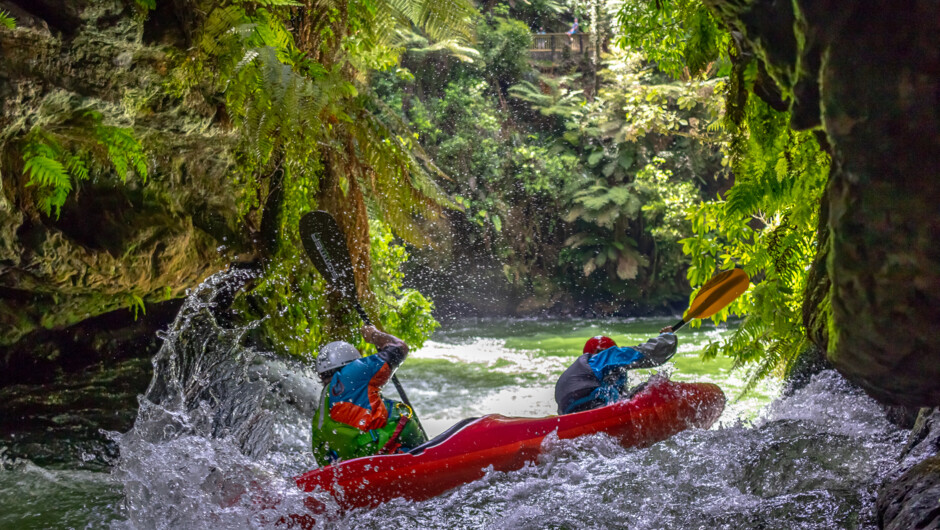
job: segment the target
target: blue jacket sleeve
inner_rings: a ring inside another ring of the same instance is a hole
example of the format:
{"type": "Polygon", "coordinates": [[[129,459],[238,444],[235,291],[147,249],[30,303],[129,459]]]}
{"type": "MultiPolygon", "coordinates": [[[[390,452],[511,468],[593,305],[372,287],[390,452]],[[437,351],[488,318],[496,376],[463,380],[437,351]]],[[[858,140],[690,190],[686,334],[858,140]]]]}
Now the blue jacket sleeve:
{"type": "Polygon", "coordinates": [[[634,367],[633,365],[643,358],[642,354],[633,348],[627,347],[617,347],[615,346],[602,351],[594,355],[588,360],[588,364],[597,379],[603,381],[608,374],[615,369],[634,367]]]}
{"type": "Polygon", "coordinates": [[[598,380],[603,380],[612,370],[628,368],[633,369],[654,367],[662,364],[669,360],[675,353],[677,349],[677,338],[672,332],[655,337],[644,343],[633,348],[627,347],[611,347],[591,357],[588,361],[589,366],[598,380]]]}

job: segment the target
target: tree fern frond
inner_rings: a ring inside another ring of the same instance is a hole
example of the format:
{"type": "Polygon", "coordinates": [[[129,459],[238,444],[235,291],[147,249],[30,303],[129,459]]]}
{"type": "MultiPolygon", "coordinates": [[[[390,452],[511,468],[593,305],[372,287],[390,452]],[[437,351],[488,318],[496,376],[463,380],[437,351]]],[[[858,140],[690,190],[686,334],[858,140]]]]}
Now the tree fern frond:
{"type": "Polygon", "coordinates": [[[434,41],[443,41],[451,39],[461,43],[466,43],[472,41],[472,21],[476,11],[471,2],[464,0],[386,0],[378,3],[379,16],[389,16],[396,19],[405,19],[423,29],[434,41]]]}
{"type": "Polygon", "coordinates": [[[419,58],[434,53],[445,52],[463,62],[470,63],[480,59],[481,55],[477,49],[466,45],[461,41],[455,38],[448,38],[432,43],[422,35],[411,30],[411,23],[407,20],[402,20],[402,27],[394,30],[394,38],[390,40],[389,45],[407,50],[408,57],[419,58]]]}
{"type": "Polygon", "coordinates": [[[239,0],[239,3],[247,3],[259,5],[266,7],[304,7],[304,4],[295,0],[239,0]]]}

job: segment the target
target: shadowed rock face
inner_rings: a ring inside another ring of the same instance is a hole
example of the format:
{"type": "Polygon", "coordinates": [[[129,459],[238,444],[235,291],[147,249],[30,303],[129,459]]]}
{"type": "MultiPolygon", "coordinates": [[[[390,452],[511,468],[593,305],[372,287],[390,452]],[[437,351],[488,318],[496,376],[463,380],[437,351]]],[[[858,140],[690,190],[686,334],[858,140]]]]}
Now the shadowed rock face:
{"type": "MultiPolygon", "coordinates": [[[[916,406],[940,405],[940,357],[933,327],[940,317],[940,248],[934,235],[940,233],[940,121],[940,47],[937,42],[940,26],[938,1],[895,2],[779,1],[705,0],[735,32],[738,41],[756,54],[789,100],[795,128],[822,128],[832,149],[833,163],[824,212],[828,213],[829,247],[822,250],[817,266],[825,266],[825,279],[816,278],[819,286],[828,281],[833,323],[829,330],[828,345],[819,343],[838,370],[884,402],[916,406]]],[[[811,320],[819,305],[807,308],[811,320]]],[[[817,342],[826,333],[810,333],[817,342]]]]}
{"type": "Polygon", "coordinates": [[[940,527],[940,462],[940,409],[931,409],[923,408],[920,413],[912,430],[908,444],[901,456],[898,466],[889,472],[886,480],[878,492],[877,513],[879,527],[889,530],[926,529],[940,527]]]}
{"type": "MultiPolygon", "coordinates": [[[[226,265],[239,253],[248,258],[254,251],[252,237],[238,215],[241,190],[232,179],[235,140],[214,98],[211,79],[182,97],[170,96],[164,85],[173,65],[167,44],[181,45],[180,34],[142,25],[176,24],[159,10],[144,24],[133,1],[113,0],[61,2],[26,0],[3,0],[0,6],[17,20],[17,30],[0,29],[0,261],[0,370],[26,360],[32,348],[16,343],[41,338],[41,344],[59,344],[76,333],[66,331],[62,339],[50,337],[47,330],[59,330],[116,310],[132,315],[127,308],[143,301],[148,306],[183,296],[185,290],[226,265]],[[132,128],[148,153],[149,179],[129,176],[126,183],[109,168],[92,168],[89,179],[76,185],[58,217],[42,214],[36,206],[36,194],[23,170],[21,137],[36,125],[72,135],[91,134],[73,123],[89,109],[101,114],[107,124],[132,128]],[[147,39],[161,40],[161,44],[148,44],[147,39]]],[[[36,356],[45,348],[36,342],[36,356]]]]}

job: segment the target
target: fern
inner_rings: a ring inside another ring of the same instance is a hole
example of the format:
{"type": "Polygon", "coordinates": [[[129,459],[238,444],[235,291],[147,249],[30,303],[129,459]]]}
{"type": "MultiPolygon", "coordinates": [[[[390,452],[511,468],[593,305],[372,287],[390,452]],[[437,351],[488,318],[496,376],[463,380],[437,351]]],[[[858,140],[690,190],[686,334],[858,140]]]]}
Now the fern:
{"type": "Polygon", "coordinates": [[[434,41],[445,41],[451,39],[459,43],[466,43],[472,41],[472,18],[477,13],[472,3],[466,0],[439,0],[435,1],[419,0],[387,0],[376,3],[376,19],[380,24],[387,20],[394,20],[400,25],[407,23],[422,28],[434,41]]]}
{"type": "Polygon", "coordinates": [[[146,315],[146,306],[143,298],[138,295],[133,293],[130,293],[125,296],[127,305],[132,314],[135,321],[138,319],[139,315],[146,315]]]}
{"type": "Polygon", "coordinates": [[[102,165],[110,164],[124,182],[131,167],[145,181],[148,174],[145,154],[141,145],[133,135],[131,129],[102,125],[102,115],[96,112],[85,112],[69,126],[61,125],[48,129],[34,127],[22,140],[22,156],[24,163],[24,171],[28,176],[27,186],[35,186],[38,190],[38,207],[46,215],[59,217],[63,205],[77,183],[89,179],[89,161],[95,160],[95,153],[102,151],[106,154],[97,156],[97,162],[102,165]]]}
{"type": "MultiPolygon", "coordinates": [[[[23,149],[24,171],[28,176],[27,186],[35,186],[39,189],[38,205],[41,211],[48,216],[54,211],[57,218],[67,196],[72,190],[72,179],[63,160],[67,160],[63,148],[52,136],[37,128],[32,130],[28,135],[23,149]]],[[[87,178],[87,172],[83,173],[87,178]]]]}
{"type": "MultiPolygon", "coordinates": [[[[730,313],[747,315],[732,337],[720,347],[741,366],[747,364],[753,366],[746,391],[750,391],[759,379],[771,374],[784,375],[807,345],[801,310],[808,268],[816,253],[817,208],[827,180],[829,160],[809,133],[790,131],[786,114],[776,112],[753,95],[745,104],[741,120],[730,124],[735,134],[728,153],[737,178],[725,201],[712,201],[691,215],[698,237],[685,240],[684,250],[694,261],[688,277],[697,284],[719,267],[742,266],[761,281],[728,309],[716,316],[721,321],[730,313]]],[[[710,356],[720,348],[715,343],[708,348],[710,356]]]]}
{"type": "Polygon", "coordinates": [[[10,16],[7,12],[0,10],[0,25],[9,29],[16,29],[16,23],[15,19],[10,16]]]}
{"type": "MultiPolygon", "coordinates": [[[[440,2],[403,0],[298,2],[283,0],[210,0],[206,5],[205,18],[193,40],[195,46],[178,68],[183,76],[192,71],[194,61],[204,65],[204,71],[212,73],[238,138],[236,179],[240,185],[258,191],[244,194],[242,214],[251,215],[271,186],[270,174],[280,174],[284,200],[279,221],[285,238],[295,238],[298,217],[314,205],[323,179],[339,186],[346,195],[350,210],[361,214],[365,208],[388,223],[400,238],[420,242],[427,240],[419,225],[422,218],[434,218],[440,206],[448,202],[433,180],[443,174],[370,97],[366,77],[368,70],[386,68],[398,62],[399,44],[416,25],[438,42],[425,44],[426,52],[443,52],[470,58],[473,51],[462,46],[469,41],[473,9],[467,0],[440,2]]],[[[273,269],[261,288],[271,300],[294,308],[269,325],[285,325],[292,331],[282,334],[305,340],[320,337],[317,307],[299,305],[273,269]],[[298,322],[306,322],[305,331],[296,332],[298,322]]],[[[282,272],[309,294],[323,287],[290,271],[298,258],[294,252],[283,256],[282,272]]],[[[354,239],[350,247],[354,255],[369,251],[360,247],[363,234],[348,232],[354,239]]]]}
{"type": "Polygon", "coordinates": [[[106,149],[107,157],[124,183],[131,168],[145,181],[148,177],[147,160],[142,146],[133,135],[131,129],[109,126],[97,125],[94,130],[99,145],[106,149]]]}

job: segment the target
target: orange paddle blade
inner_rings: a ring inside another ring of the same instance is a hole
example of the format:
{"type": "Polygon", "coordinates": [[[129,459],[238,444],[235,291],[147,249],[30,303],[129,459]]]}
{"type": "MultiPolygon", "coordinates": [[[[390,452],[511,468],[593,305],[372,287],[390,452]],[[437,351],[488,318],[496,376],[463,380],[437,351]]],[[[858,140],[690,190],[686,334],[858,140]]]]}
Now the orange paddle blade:
{"type": "Polygon", "coordinates": [[[724,308],[740,295],[748,289],[749,279],[746,273],[741,269],[732,269],[718,274],[704,284],[692,302],[684,318],[685,322],[697,318],[707,318],[724,308]]]}

